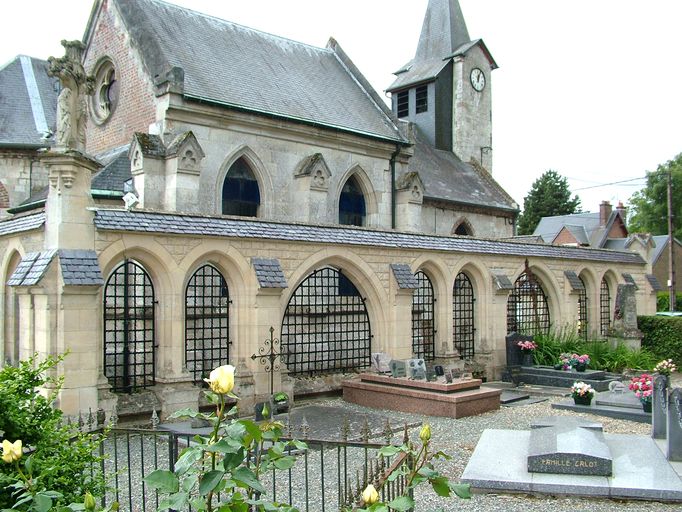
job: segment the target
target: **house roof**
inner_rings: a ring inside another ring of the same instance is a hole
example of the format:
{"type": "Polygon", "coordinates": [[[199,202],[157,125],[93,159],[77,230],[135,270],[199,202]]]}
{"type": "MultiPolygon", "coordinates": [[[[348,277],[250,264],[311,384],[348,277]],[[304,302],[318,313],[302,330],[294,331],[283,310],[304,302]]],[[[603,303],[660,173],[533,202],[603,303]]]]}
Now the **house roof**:
{"type": "Polygon", "coordinates": [[[50,141],[45,138],[46,132],[53,133],[55,129],[56,109],[59,84],[57,79],[49,77],[47,73],[48,65],[46,61],[23,55],[22,54],[0,68],[0,146],[37,148],[51,146],[50,141]]]}
{"type": "Polygon", "coordinates": [[[563,227],[568,226],[572,226],[571,233],[575,235],[575,231],[578,226],[582,227],[586,236],[589,238],[589,234],[599,227],[599,212],[595,213],[584,213],[546,217],[542,217],[533,234],[537,236],[541,236],[546,243],[551,243],[556,237],[563,227]]]}
{"type": "Polygon", "coordinates": [[[323,226],[285,223],[242,218],[205,216],[161,213],[141,210],[133,211],[115,209],[98,209],[95,213],[95,227],[100,230],[199,236],[210,236],[228,238],[260,239],[407,249],[414,249],[483,254],[502,254],[516,256],[581,260],[643,265],[644,261],[638,253],[622,252],[594,249],[508,242],[468,237],[450,237],[336,226],[323,226]]]}
{"type": "MultiPolygon", "coordinates": [[[[181,88],[186,99],[209,102],[229,107],[393,141],[407,142],[383,107],[377,103],[377,93],[367,89],[367,83],[354,66],[348,66],[340,56],[338,45],[334,42],[327,48],[319,48],[259,31],[158,0],[115,0],[126,28],[144,63],[150,77],[165,76],[174,68],[180,68],[184,77],[181,88]]],[[[86,31],[86,39],[91,36],[97,14],[96,8],[86,31]]]]}
{"type": "Polygon", "coordinates": [[[514,211],[518,211],[518,206],[515,202],[493,178],[487,171],[463,162],[451,151],[439,150],[424,141],[415,126],[415,141],[414,154],[410,159],[408,172],[417,172],[422,180],[425,188],[424,196],[428,199],[442,200],[471,205],[514,211]]]}

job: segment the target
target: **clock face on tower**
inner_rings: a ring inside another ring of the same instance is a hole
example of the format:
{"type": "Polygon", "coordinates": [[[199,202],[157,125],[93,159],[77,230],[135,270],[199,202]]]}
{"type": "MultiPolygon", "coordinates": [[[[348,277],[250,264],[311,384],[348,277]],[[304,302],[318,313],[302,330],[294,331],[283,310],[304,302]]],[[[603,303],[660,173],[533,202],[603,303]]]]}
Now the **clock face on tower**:
{"type": "Polygon", "coordinates": [[[477,68],[472,68],[470,75],[470,80],[473,87],[476,91],[480,92],[484,89],[486,84],[486,80],[485,75],[481,69],[477,68]]]}

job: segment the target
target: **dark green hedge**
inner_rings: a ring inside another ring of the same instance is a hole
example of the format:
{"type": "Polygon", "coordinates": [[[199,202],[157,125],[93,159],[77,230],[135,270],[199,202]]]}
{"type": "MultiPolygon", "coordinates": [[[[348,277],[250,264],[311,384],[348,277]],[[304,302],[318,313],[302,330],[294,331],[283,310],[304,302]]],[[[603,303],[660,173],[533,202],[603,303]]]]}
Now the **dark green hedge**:
{"type": "MultiPolygon", "coordinates": [[[[657,311],[669,311],[669,306],[670,300],[669,292],[665,291],[665,292],[657,292],[657,311]]],[[[682,311],[682,293],[678,292],[676,294],[676,302],[675,311],[682,311]]]]}
{"type": "Polygon", "coordinates": [[[682,369],[682,317],[644,316],[638,316],[638,326],[644,336],[642,345],[662,359],[672,358],[678,367],[682,369]]]}

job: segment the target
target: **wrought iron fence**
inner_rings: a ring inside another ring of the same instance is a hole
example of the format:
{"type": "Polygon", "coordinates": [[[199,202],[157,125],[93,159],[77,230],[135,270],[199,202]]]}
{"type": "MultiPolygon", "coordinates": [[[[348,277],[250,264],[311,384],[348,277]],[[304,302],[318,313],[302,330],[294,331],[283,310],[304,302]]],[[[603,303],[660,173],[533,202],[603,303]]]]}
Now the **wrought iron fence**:
{"type": "MultiPolygon", "coordinates": [[[[298,450],[290,447],[288,454],[296,456],[297,460],[293,467],[283,471],[272,471],[261,475],[261,482],[268,491],[267,499],[289,503],[303,512],[319,512],[354,509],[359,502],[362,490],[371,482],[380,490],[381,499],[388,501],[405,492],[405,479],[401,477],[389,482],[387,476],[405,460],[400,455],[392,458],[379,456],[378,452],[382,447],[391,445],[393,434],[389,425],[379,434],[382,440],[370,440],[375,438],[365,425],[358,439],[351,439],[347,424],[342,428],[339,440],[315,439],[308,437],[305,420],[300,427],[301,436],[294,436],[294,429],[288,425],[283,441],[297,437],[308,445],[308,450],[298,450]]],[[[159,493],[145,485],[144,478],[157,469],[171,470],[183,449],[191,443],[194,435],[153,429],[131,429],[111,428],[99,449],[101,461],[98,468],[93,467],[91,471],[101,471],[108,481],[108,491],[101,499],[102,507],[117,500],[121,511],[144,512],[157,510],[160,500],[159,493]]],[[[249,453],[246,460],[252,460],[256,454],[249,453]]],[[[407,435],[407,425],[404,431],[404,442],[407,435]]]]}

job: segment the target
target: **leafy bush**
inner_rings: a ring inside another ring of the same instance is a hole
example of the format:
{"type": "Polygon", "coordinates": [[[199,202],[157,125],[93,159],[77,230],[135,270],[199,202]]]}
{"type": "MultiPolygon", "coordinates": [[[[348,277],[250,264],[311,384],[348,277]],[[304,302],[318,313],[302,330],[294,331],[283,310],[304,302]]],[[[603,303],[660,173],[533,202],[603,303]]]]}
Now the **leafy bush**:
{"type": "Polygon", "coordinates": [[[682,317],[649,316],[638,316],[638,327],[642,332],[644,336],[643,341],[643,346],[653,353],[659,359],[673,359],[678,368],[682,367],[682,317]]]}
{"type": "MultiPolygon", "coordinates": [[[[657,311],[669,311],[670,297],[669,292],[665,291],[665,292],[662,291],[657,293],[657,311]]],[[[678,292],[676,294],[676,299],[675,311],[682,311],[682,293],[678,292]]]]}
{"type": "MultiPolygon", "coordinates": [[[[62,412],[52,406],[62,383],[60,379],[47,376],[64,357],[50,358],[39,364],[34,357],[20,363],[18,367],[6,366],[0,372],[0,429],[3,438],[12,442],[20,440],[34,452],[21,463],[28,465],[21,471],[29,471],[32,476],[30,493],[46,493],[62,504],[82,501],[86,490],[100,496],[104,490],[104,480],[98,469],[99,458],[95,454],[101,438],[95,435],[79,433],[73,426],[62,426],[62,412]],[[48,390],[45,395],[40,393],[39,389],[48,390]]],[[[31,503],[16,506],[16,483],[21,481],[17,464],[0,463],[0,509],[14,507],[18,510],[27,510],[31,503]]]]}

